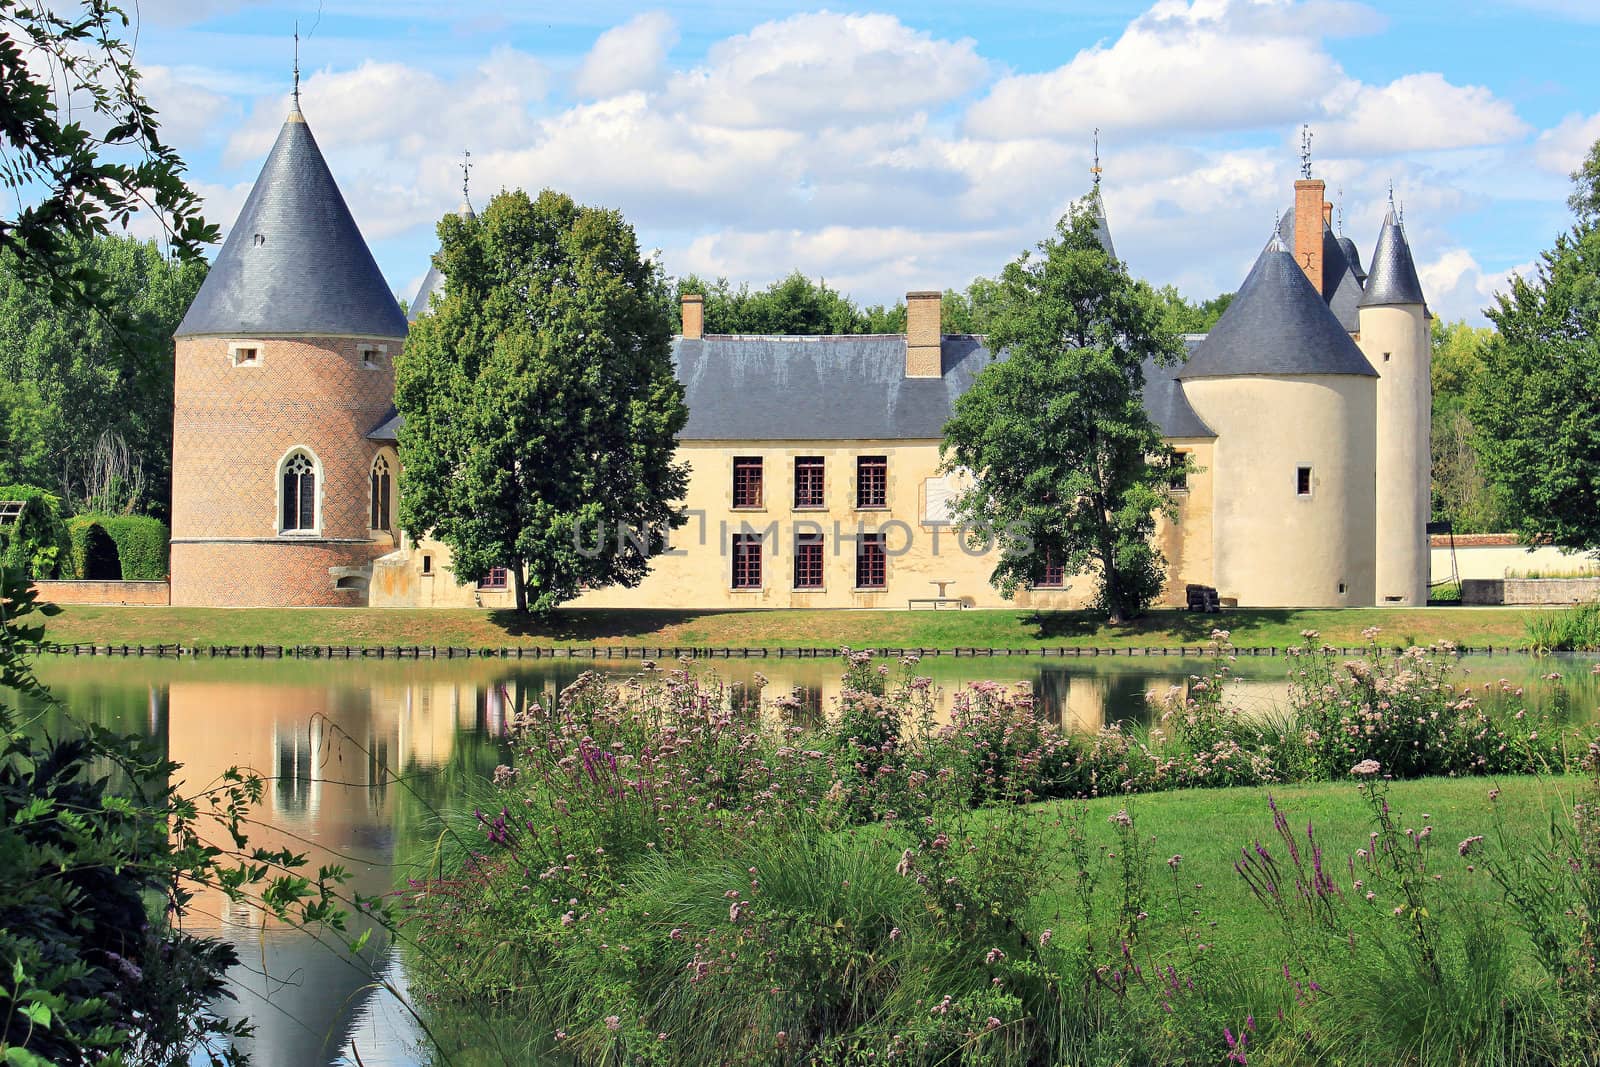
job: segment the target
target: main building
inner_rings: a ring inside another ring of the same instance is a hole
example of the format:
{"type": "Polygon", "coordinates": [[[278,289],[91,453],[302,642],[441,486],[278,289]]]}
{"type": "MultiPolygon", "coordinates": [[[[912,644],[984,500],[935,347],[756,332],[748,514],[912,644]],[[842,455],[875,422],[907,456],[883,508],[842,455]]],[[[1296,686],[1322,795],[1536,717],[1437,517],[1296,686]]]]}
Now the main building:
{"type": "MultiPolygon", "coordinates": [[[[172,603],[182,605],[502,606],[510,601],[504,573],[458,585],[446,545],[402,536],[394,521],[401,480],[392,367],[408,328],[297,106],[288,119],[210,273],[177,332],[173,484],[172,603]]],[[[1422,605],[1428,582],[1430,355],[1428,313],[1402,223],[1390,212],[1366,272],[1352,240],[1334,234],[1322,181],[1296,181],[1294,204],[1211,333],[1188,338],[1188,358],[1177,368],[1146,367],[1145,405],[1170,446],[1196,464],[1156,536],[1169,564],[1165,601],[1181,604],[1186,585],[1213,586],[1224,602],[1245,606],[1422,605]]],[[[590,590],[576,606],[678,608],[1001,606],[1007,603],[988,582],[995,556],[954,528],[948,505],[963,475],[940,472],[939,441],[955,400],[995,358],[981,337],[943,334],[938,292],[910,292],[905,335],[810,337],[705,335],[699,300],[686,297],[673,354],[690,413],[678,449],[692,470],[686,500],[692,519],[638,587],[590,590]]],[[[1087,576],[1053,573],[1009,603],[1042,608],[1081,607],[1093,593],[1087,576]]],[[[431,269],[411,310],[420,316],[449,282],[431,269]]],[[[1102,212],[1101,243],[1114,252],[1102,212]]]]}

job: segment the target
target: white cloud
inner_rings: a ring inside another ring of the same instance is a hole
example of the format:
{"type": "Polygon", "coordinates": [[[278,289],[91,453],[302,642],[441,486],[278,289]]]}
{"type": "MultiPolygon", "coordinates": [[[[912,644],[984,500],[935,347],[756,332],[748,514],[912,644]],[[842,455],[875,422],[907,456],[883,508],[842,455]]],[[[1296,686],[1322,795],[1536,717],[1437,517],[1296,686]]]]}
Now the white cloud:
{"type": "Polygon", "coordinates": [[[1321,24],[1310,17],[1317,8],[1280,0],[1163,0],[1134,20],[1115,42],[1086,49],[1055,71],[1004,78],[966,116],[969,131],[996,138],[1062,133],[1081,139],[1093,126],[1123,132],[1162,130],[1217,131],[1286,123],[1307,114],[1307,103],[1319,99],[1329,85],[1343,77],[1339,66],[1320,46],[1321,24]]]}
{"type": "Polygon", "coordinates": [[[184,72],[161,66],[149,66],[141,72],[140,89],[156,111],[160,120],[162,140],[175,145],[192,145],[206,140],[219,131],[214,128],[221,118],[238,116],[240,109],[229,97],[205,88],[186,77],[184,72]]]}
{"type": "Polygon", "coordinates": [[[713,44],[703,66],[674,77],[668,90],[673,101],[703,121],[734,127],[840,125],[855,120],[898,116],[947,103],[975,88],[988,74],[988,63],[979,56],[973,40],[943,41],[910,28],[889,14],[843,15],[820,12],[762,24],[747,33],[713,44]]]}
{"type": "Polygon", "coordinates": [[[656,88],[664,77],[667,54],[677,40],[678,34],[674,20],[663,11],[644,13],[601,34],[577,73],[574,86],[579,95],[592,99],[617,95],[631,90],[656,88]]]}
{"type": "Polygon", "coordinates": [[[1540,134],[1534,147],[1534,158],[1539,165],[1549,172],[1565,178],[1579,167],[1596,141],[1600,141],[1600,112],[1587,116],[1576,114],[1568,115],[1555,127],[1540,134]]]}
{"type": "Polygon", "coordinates": [[[1445,320],[1465,319],[1476,324],[1484,321],[1483,311],[1494,304],[1494,294],[1508,290],[1512,275],[1532,277],[1536,267],[1532,261],[1498,270],[1485,270],[1468,250],[1457,247],[1449,249],[1433,260],[1417,262],[1418,274],[1432,311],[1445,320]]]}
{"type": "Polygon", "coordinates": [[[1510,105],[1482,86],[1454,86],[1438,73],[1407,74],[1382,87],[1365,85],[1350,80],[1323,99],[1323,112],[1330,118],[1315,125],[1315,146],[1336,153],[1367,155],[1420,152],[1508,142],[1525,136],[1529,130],[1510,105]]]}

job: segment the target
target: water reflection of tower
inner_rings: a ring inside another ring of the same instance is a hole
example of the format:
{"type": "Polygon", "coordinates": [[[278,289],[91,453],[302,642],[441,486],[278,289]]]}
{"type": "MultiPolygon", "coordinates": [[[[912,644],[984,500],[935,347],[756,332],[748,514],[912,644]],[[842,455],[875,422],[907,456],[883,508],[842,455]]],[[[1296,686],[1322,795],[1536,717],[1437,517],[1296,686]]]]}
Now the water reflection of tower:
{"type": "MultiPolygon", "coordinates": [[[[216,782],[230,766],[253,769],[266,779],[266,794],[249,830],[251,847],[290,848],[305,854],[310,872],[325,864],[340,864],[353,874],[341,893],[377,895],[394,886],[396,791],[391,785],[398,770],[439,766],[450,759],[459,730],[473,731],[475,709],[489,707],[484,686],[427,680],[386,672],[364,678],[342,673],[325,684],[282,684],[282,672],[263,672],[260,681],[174,681],[160,702],[170,757],[183,766],[176,776],[189,794],[216,782]]],[[[192,928],[217,931],[234,943],[243,964],[230,975],[239,1003],[218,1006],[226,1014],[249,1016],[257,1031],[249,1046],[253,1062],[266,1067],[336,1063],[350,1040],[351,1021],[373,995],[367,986],[390,962],[377,937],[361,961],[349,961],[300,933],[263,920],[259,910],[231,907],[219,892],[197,896],[192,928]]],[[[360,936],[360,919],[351,922],[350,936],[360,936]]]]}

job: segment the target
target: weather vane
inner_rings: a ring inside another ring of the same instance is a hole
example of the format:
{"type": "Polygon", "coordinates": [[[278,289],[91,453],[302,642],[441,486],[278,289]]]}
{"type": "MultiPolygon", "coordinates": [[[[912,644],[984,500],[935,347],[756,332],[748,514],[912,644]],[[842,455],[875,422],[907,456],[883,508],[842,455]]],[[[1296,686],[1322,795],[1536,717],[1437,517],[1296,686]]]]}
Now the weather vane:
{"type": "Polygon", "coordinates": [[[1100,130],[1096,127],[1093,132],[1094,155],[1091,170],[1093,177],[1093,183],[1096,189],[1100,186],[1102,170],[1100,164],[1098,152],[1100,130]]]}
{"type": "Polygon", "coordinates": [[[294,31],[293,94],[294,110],[299,111],[299,84],[300,76],[298,58],[299,37],[298,32],[298,19],[294,24],[294,31]]]}
{"type": "Polygon", "coordinates": [[[1309,180],[1312,176],[1311,157],[1312,132],[1309,124],[1303,124],[1301,140],[1301,169],[1303,179],[1309,180]]]}
{"type": "Polygon", "coordinates": [[[464,150],[463,159],[460,165],[463,181],[463,203],[470,203],[469,197],[470,175],[470,171],[472,167],[470,160],[470,150],[464,150]]]}

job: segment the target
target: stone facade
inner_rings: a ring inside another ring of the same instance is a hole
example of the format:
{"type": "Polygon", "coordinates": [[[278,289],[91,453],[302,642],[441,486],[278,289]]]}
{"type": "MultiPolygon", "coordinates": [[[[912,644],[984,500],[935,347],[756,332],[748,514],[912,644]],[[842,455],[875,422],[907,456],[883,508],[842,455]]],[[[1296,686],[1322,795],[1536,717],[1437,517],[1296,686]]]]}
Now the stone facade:
{"type": "Polygon", "coordinates": [[[80,581],[38,581],[33,584],[40,600],[60,605],[153,606],[167,606],[170,602],[170,587],[167,581],[133,581],[84,580],[80,581]]]}

